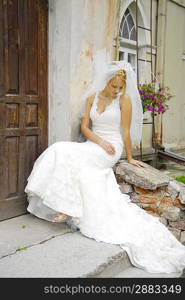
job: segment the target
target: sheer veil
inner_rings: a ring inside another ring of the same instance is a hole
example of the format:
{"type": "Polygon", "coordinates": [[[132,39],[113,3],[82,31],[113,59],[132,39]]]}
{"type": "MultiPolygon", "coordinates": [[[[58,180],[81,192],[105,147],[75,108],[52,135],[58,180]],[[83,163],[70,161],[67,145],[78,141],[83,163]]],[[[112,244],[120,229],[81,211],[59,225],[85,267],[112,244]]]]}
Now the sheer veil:
{"type": "Polygon", "coordinates": [[[82,118],[84,114],[85,108],[86,99],[95,93],[99,92],[104,89],[109,80],[116,74],[118,70],[125,69],[127,77],[126,84],[126,89],[124,92],[130,96],[132,104],[132,117],[130,133],[133,146],[139,146],[142,136],[143,112],[142,104],[140,96],[137,85],[137,78],[135,73],[130,63],[123,60],[119,61],[110,61],[110,58],[105,49],[98,51],[93,58],[94,63],[93,68],[93,80],[90,87],[85,93],[82,99],[80,113],[80,117],[82,118]]]}

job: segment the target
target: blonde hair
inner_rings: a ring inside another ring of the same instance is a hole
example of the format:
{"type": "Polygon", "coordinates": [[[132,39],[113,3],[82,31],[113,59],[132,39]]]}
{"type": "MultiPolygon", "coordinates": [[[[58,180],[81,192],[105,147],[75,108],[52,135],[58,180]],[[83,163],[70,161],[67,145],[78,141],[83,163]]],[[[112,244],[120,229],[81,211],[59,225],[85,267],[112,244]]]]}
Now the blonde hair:
{"type": "Polygon", "coordinates": [[[123,81],[124,87],[124,93],[126,90],[126,83],[127,75],[125,70],[123,69],[122,69],[118,71],[117,72],[113,77],[112,80],[119,79],[123,81]]]}
{"type": "Polygon", "coordinates": [[[125,81],[126,81],[126,72],[123,68],[122,70],[119,70],[116,74],[115,76],[118,76],[125,81]]]}

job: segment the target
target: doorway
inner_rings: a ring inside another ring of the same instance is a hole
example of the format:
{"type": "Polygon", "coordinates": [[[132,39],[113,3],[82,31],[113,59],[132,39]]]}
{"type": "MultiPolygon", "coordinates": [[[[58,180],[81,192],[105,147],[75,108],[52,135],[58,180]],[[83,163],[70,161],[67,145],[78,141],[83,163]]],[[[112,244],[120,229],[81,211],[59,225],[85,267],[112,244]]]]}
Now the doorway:
{"type": "Polygon", "coordinates": [[[48,4],[47,0],[1,0],[0,3],[0,100],[0,220],[11,218],[25,213],[27,205],[26,195],[24,191],[27,181],[29,175],[36,159],[48,145],[48,58],[48,4]]]}

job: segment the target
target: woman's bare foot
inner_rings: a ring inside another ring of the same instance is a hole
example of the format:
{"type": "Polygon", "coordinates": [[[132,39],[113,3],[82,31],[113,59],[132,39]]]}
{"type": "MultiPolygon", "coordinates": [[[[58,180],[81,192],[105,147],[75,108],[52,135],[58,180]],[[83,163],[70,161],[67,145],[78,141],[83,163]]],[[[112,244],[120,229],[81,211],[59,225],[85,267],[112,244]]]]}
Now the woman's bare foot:
{"type": "Polygon", "coordinates": [[[68,217],[68,215],[62,213],[58,213],[54,218],[52,221],[55,222],[62,222],[66,221],[66,220],[68,217]]]}

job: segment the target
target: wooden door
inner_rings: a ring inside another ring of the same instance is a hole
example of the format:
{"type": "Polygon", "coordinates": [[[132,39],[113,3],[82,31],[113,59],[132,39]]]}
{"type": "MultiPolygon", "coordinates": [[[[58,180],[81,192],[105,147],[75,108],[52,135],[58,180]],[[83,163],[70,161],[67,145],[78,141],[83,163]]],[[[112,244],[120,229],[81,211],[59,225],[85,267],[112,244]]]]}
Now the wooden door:
{"type": "Polygon", "coordinates": [[[26,213],[27,202],[24,190],[29,175],[36,159],[48,145],[48,134],[47,130],[48,116],[47,81],[47,27],[48,5],[47,0],[0,0],[0,220],[2,220],[26,213]]]}

